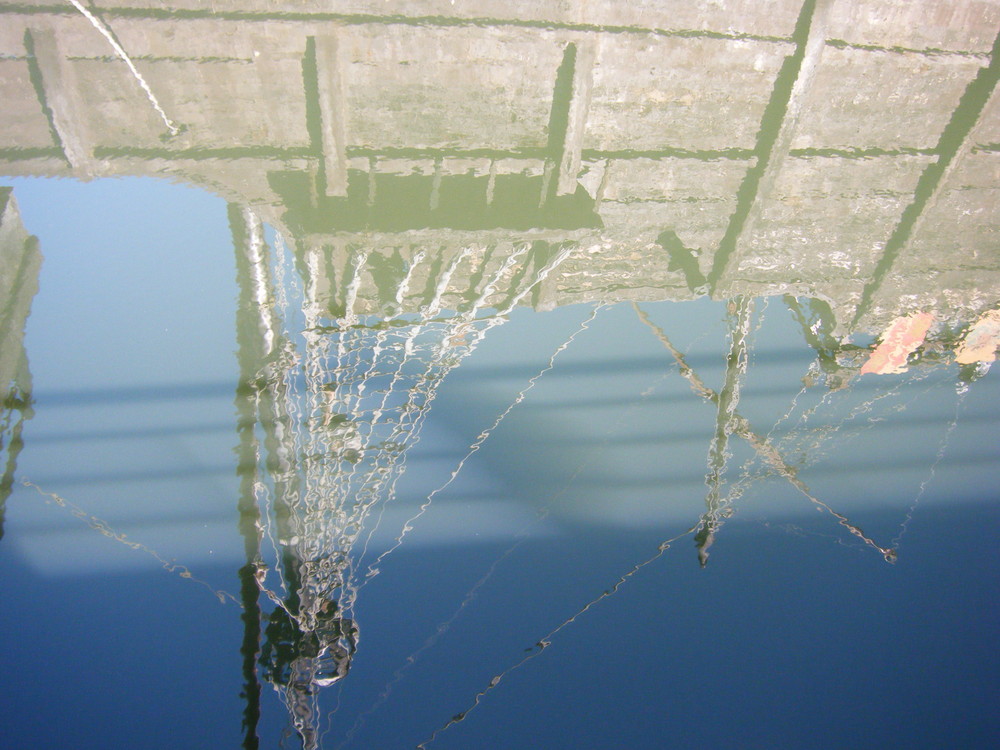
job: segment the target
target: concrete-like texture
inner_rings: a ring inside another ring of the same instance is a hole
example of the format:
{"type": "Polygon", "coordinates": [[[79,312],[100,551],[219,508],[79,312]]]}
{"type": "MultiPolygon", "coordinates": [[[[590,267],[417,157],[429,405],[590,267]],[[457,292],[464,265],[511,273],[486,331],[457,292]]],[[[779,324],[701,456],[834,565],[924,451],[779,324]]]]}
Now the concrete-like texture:
{"type": "MultiPolygon", "coordinates": [[[[319,2],[284,0],[130,0],[93,3],[179,133],[173,136],[151,98],[98,30],[68,3],[45,0],[31,6],[0,1],[0,173],[12,175],[164,175],[198,184],[254,211],[294,238],[301,252],[344,253],[359,243],[404,261],[423,247],[452,256],[464,247],[513,247],[518,242],[577,243],[579,247],[549,279],[544,305],[581,301],[788,293],[821,297],[832,304],[841,332],[854,327],[877,330],[898,314],[929,307],[945,318],[968,320],[997,301],[1000,272],[998,177],[1000,121],[991,56],[1000,22],[1000,2],[980,0],[876,2],[872,0],[669,2],[443,0],[319,2]],[[353,200],[381,212],[416,196],[425,203],[408,227],[357,234],[315,217],[353,200]],[[530,191],[541,207],[532,227],[486,226],[505,189],[530,191]],[[575,189],[585,191],[602,226],[560,221],[558,214],[575,189]],[[281,185],[283,174],[307,175],[313,209],[308,222],[281,185]],[[694,259],[697,274],[685,274],[657,239],[671,231],[694,259]],[[484,228],[462,231],[448,225],[447,211],[480,211],[484,228]],[[448,195],[475,191],[473,210],[448,195]]],[[[377,311],[383,302],[370,282],[360,288],[359,311],[377,311]]],[[[430,280],[412,284],[406,306],[417,310],[430,280]]],[[[319,283],[332,300],[343,292],[334,276],[319,283]]],[[[457,278],[474,279],[473,252],[457,278]]],[[[345,266],[344,254],[323,263],[323,269],[345,266]]]]}

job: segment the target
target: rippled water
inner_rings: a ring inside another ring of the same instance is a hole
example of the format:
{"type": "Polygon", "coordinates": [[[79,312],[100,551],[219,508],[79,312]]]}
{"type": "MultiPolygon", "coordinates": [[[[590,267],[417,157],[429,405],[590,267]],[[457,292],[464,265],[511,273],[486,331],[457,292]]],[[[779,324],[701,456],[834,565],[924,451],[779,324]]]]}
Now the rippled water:
{"type": "Polygon", "coordinates": [[[997,735],[997,425],[1000,396],[991,366],[1000,335],[998,5],[972,2],[569,3],[417,2],[78,2],[0,3],[0,247],[2,419],[3,746],[21,748],[330,748],[991,747],[997,735]]]}

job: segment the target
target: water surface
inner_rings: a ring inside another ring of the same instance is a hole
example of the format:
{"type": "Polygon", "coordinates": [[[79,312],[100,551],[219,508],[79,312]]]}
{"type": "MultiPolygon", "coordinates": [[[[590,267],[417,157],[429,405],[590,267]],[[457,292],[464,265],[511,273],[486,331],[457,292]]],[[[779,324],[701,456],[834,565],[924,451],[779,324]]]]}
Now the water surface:
{"type": "Polygon", "coordinates": [[[333,11],[296,2],[129,3],[1,5],[0,78],[6,104],[0,124],[0,243],[2,426],[4,746],[17,747],[593,748],[728,747],[993,747],[997,736],[997,426],[998,170],[996,8],[956,1],[926,21],[929,4],[842,2],[700,4],[351,2],[333,11]]]}

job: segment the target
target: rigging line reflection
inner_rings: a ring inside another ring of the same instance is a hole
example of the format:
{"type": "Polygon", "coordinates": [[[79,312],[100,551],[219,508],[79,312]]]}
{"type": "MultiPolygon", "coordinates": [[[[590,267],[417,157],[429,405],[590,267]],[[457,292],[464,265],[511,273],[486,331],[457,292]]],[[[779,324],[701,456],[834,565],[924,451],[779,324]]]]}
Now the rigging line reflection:
{"type": "Polygon", "coordinates": [[[404,664],[395,671],[374,703],[358,716],[343,740],[334,750],[340,750],[351,743],[356,733],[364,726],[368,717],[375,713],[389,698],[395,686],[401,682],[408,671],[419,659],[421,655],[431,648],[448,632],[452,625],[470,603],[476,599],[479,591],[490,579],[499,566],[519,548],[528,538],[529,529],[546,518],[549,510],[542,510],[537,517],[523,527],[517,535],[515,542],[504,551],[491,565],[485,574],[472,586],[456,609],[448,619],[440,623],[435,630],[423,643],[419,648],[406,657],[404,664]]]}
{"type": "Polygon", "coordinates": [[[898,383],[891,388],[874,396],[851,409],[848,414],[839,420],[813,427],[809,425],[810,419],[825,408],[831,408],[836,397],[835,391],[826,391],[818,402],[800,414],[794,426],[789,429],[786,434],[778,440],[779,449],[786,450],[791,441],[791,436],[797,437],[808,430],[815,438],[809,446],[803,446],[798,452],[803,455],[808,451],[816,450],[826,440],[828,436],[838,432],[849,422],[862,415],[872,411],[878,402],[891,398],[901,390],[902,383],[898,383]]]}
{"type": "Polygon", "coordinates": [[[808,372],[802,379],[802,386],[791,400],[788,409],[772,426],[764,436],[765,440],[772,440],[776,431],[796,412],[799,400],[817,380],[814,371],[817,365],[826,376],[826,383],[829,389],[824,398],[832,391],[845,387],[851,376],[841,379],[839,364],[836,359],[836,352],[842,348],[832,334],[835,323],[832,312],[828,304],[814,298],[808,299],[806,305],[816,318],[815,322],[810,322],[798,299],[791,295],[784,295],[783,300],[791,313],[793,318],[800,326],[804,339],[816,353],[817,359],[811,364],[808,372]]]}
{"type": "Polygon", "coordinates": [[[213,588],[209,583],[195,577],[187,567],[173,560],[167,560],[145,544],[128,539],[126,535],[111,528],[109,524],[101,519],[88,513],[79,506],[55,493],[46,491],[27,479],[21,479],[21,485],[36,490],[38,494],[54,502],[59,506],[66,509],[75,517],[84,522],[92,529],[104,536],[118,542],[131,549],[143,552],[155,559],[166,572],[175,573],[181,578],[201,585],[209,591],[223,604],[230,601],[242,608],[241,602],[227,591],[213,588]]]}
{"type": "MultiPolygon", "coordinates": [[[[454,369],[476,348],[489,329],[505,321],[499,316],[489,320],[476,334],[471,343],[464,338],[481,321],[477,318],[487,297],[509,270],[528,251],[528,245],[522,242],[495,271],[471,307],[445,324],[441,340],[434,349],[430,364],[410,389],[402,410],[403,415],[414,414],[412,422],[402,418],[386,440],[386,444],[402,443],[402,447],[395,453],[394,462],[405,463],[406,454],[419,440],[420,431],[430,407],[445,376],[454,369]],[[424,400],[418,405],[419,397],[424,400]]],[[[395,482],[387,472],[380,477],[369,477],[361,489],[370,492],[372,498],[378,499],[387,482],[391,482],[389,489],[390,497],[394,497],[395,482]]],[[[402,365],[409,359],[408,352],[412,352],[415,338],[433,321],[425,320],[416,325],[412,337],[404,345],[403,361],[385,395],[386,399],[391,394],[402,373],[402,365]]],[[[385,409],[384,397],[378,413],[385,409]]]]}
{"type": "MultiPolygon", "coordinates": [[[[868,421],[859,423],[857,417],[873,412],[876,404],[900,394],[905,384],[909,388],[929,377],[931,371],[924,371],[916,374],[906,381],[900,381],[887,390],[851,408],[842,419],[807,429],[808,419],[824,406],[832,406],[834,391],[827,392],[818,404],[802,414],[797,425],[773,444],[788,465],[800,468],[812,465],[823,457],[822,446],[836,435],[843,441],[857,437],[861,432],[872,429],[882,418],[872,416],[868,421]],[[844,426],[853,422],[856,426],[849,430],[844,426]],[[794,460],[788,456],[793,452],[797,455],[794,460]]],[[[734,484],[731,493],[734,497],[741,496],[749,484],[766,476],[766,472],[753,477],[751,470],[753,459],[748,459],[744,465],[741,478],[734,484]]],[[[911,404],[927,394],[935,384],[931,384],[923,391],[914,393],[908,401],[893,406],[889,411],[897,413],[904,411],[911,404]]],[[[765,437],[764,441],[770,441],[770,437],[765,437]]]]}
{"type": "MultiPolygon", "coordinates": [[[[306,276],[302,301],[304,351],[295,351],[294,306],[272,288],[270,249],[254,212],[230,205],[230,219],[237,259],[241,301],[238,328],[243,391],[250,400],[252,430],[263,429],[263,452],[255,445],[251,460],[256,467],[241,467],[254,475],[254,499],[261,510],[261,529],[247,529],[253,564],[243,572],[273,604],[262,639],[246,627],[251,650],[259,643],[257,662],[287,709],[292,729],[306,748],[317,748],[324,731],[318,702],[320,690],[339,682],[349,671],[359,639],[353,612],[358,593],[355,546],[373,508],[392,499],[409,450],[417,439],[442,381],[478,346],[488,331],[506,321],[513,307],[573,251],[577,244],[515,243],[496,262],[484,261],[467,297],[472,303],[443,321],[423,315],[400,326],[357,313],[355,306],[366,269],[383,297],[396,300],[387,313],[397,317],[417,265],[427,254],[418,250],[406,268],[390,255],[373,259],[366,250],[353,253],[345,277],[343,312],[335,327],[322,327],[317,282],[320,259],[315,249],[305,251],[300,270],[306,276]],[[260,543],[275,529],[279,548],[274,555],[283,597],[271,586],[260,543]],[[479,317],[503,284],[512,290],[488,317],[479,317]],[[510,275],[531,249],[532,272],[510,275]],[[304,389],[297,373],[304,374],[304,389]]],[[[449,280],[439,280],[427,308],[439,308],[449,280]]],[[[251,689],[245,716],[253,714],[251,689]]],[[[450,278],[459,263],[446,269],[450,278]]]]}
{"type": "MultiPolygon", "coordinates": [[[[430,321],[440,312],[442,298],[450,283],[452,278],[460,263],[465,259],[472,249],[472,245],[465,245],[453,257],[438,279],[432,296],[428,303],[421,308],[420,315],[423,321],[430,321]]],[[[407,362],[414,353],[416,337],[423,331],[424,325],[417,325],[412,327],[403,346],[403,360],[392,381],[387,389],[379,408],[376,412],[375,419],[380,418],[381,412],[386,409],[389,396],[393,391],[397,380],[401,374],[407,362]]],[[[386,503],[394,496],[395,484],[390,489],[390,495],[380,507],[379,513],[366,538],[358,560],[363,561],[367,555],[368,548],[374,535],[380,527],[386,508],[386,503]]]]}
{"type": "Polygon", "coordinates": [[[827,393],[819,403],[804,412],[796,426],[783,435],[777,444],[779,449],[785,452],[787,446],[793,446],[797,440],[801,443],[796,447],[801,461],[805,461],[807,455],[815,456],[825,441],[834,435],[847,435],[853,437],[885,418],[874,414],[876,405],[900,395],[906,386],[907,391],[913,394],[908,400],[886,407],[886,412],[896,414],[905,412],[910,405],[919,400],[934,388],[936,384],[931,382],[921,391],[916,391],[914,386],[929,378],[932,371],[928,370],[917,374],[904,381],[899,381],[884,391],[851,407],[847,414],[839,419],[812,427],[808,425],[809,420],[822,408],[834,408],[835,393],[827,393]],[[806,446],[802,435],[807,432],[813,440],[806,446]],[[858,418],[871,414],[866,422],[858,418]],[[849,423],[855,424],[851,431],[846,430],[849,423]]]}
{"type": "MultiPolygon", "coordinates": [[[[410,284],[414,272],[427,254],[422,248],[412,258],[404,275],[397,286],[391,309],[382,322],[388,322],[397,319],[402,309],[403,298],[410,284]]],[[[391,330],[387,327],[378,329],[372,351],[370,366],[361,376],[357,391],[357,399],[361,400],[367,385],[377,372],[378,365],[387,340],[391,334],[391,330]]]]}
{"type": "MultiPolygon", "coordinates": [[[[341,332],[336,338],[337,353],[335,362],[333,390],[328,392],[326,386],[320,386],[320,392],[327,393],[326,403],[320,406],[322,426],[335,428],[334,420],[344,414],[353,414],[358,411],[360,398],[350,399],[360,394],[353,394],[349,388],[342,394],[342,374],[348,372],[348,355],[361,353],[364,331],[352,331],[351,327],[359,320],[355,310],[362,279],[362,272],[371,254],[370,248],[356,248],[352,250],[345,273],[344,305],[343,315],[338,322],[341,332]]],[[[333,481],[336,494],[345,498],[360,464],[361,454],[347,453],[342,446],[337,452],[348,460],[349,466],[346,471],[340,471],[333,481]]],[[[308,339],[310,356],[306,360],[315,364],[318,374],[325,372],[321,358],[329,353],[326,349],[319,351],[325,339],[317,336],[308,339]]],[[[341,435],[349,451],[361,451],[360,435],[341,435]]]]}
{"type": "MultiPolygon", "coordinates": [[[[496,287],[513,265],[531,246],[527,243],[519,243],[487,282],[471,307],[446,326],[446,334],[435,348],[431,363],[423,375],[420,385],[429,383],[428,390],[418,408],[413,399],[419,388],[411,388],[406,403],[402,409],[403,415],[416,412],[413,422],[408,424],[405,419],[400,419],[389,441],[393,443],[401,439],[404,445],[397,451],[400,460],[404,460],[406,454],[419,440],[420,429],[438,389],[448,373],[459,366],[466,356],[472,353],[490,330],[506,321],[507,316],[520,300],[538,284],[575,249],[575,244],[569,243],[535,273],[534,277],[516,293],[508,303],[489,318],[479,319],[477,315],[489,296],[487,290],[496,287]],[[476,323],[484,322],[481,328],[476,329],[476,323]],[[450,353],[456,353],[450,360],[446,357],[450,353]],[[471,342],[464,339],[468,335],[472,336],[471,342]]],[[[388,483],[390,493],[385,501],[393,499],[398,474],[390,478],[387,473],[375,487],[374,498],[378,498],[382,487],[388,483]]],[[[367,570],[364,581],[378,574],[372,572],[391,550],[381,555],[367,570]]],[[[394,549],[398,547],[408,530],[405,525],[394,549]]]]}
{"type": "Polygon", "coordinates": [[[841,536],[830,534],[821,533],[816,531],[806,529],[796,524],[788,522],[784,523],[772,523],[766,520],[758,520],[757,523],[765,529],[776,531],[803,538],[818,538],[861,554],[864,553],[864,547],[860,545],[850,544],[841,536]]]}
{"type": "MultiPolygon", "coordinates": [[[[364,396],[366,385],[374,380],[379,373],[378,368],[380,358],[391,332],[389,328],[378,329],[372,351],[371,362],[367,370],[362,376],[356,391],[356,403],[360,404],[364,396]]],[[[367,431],[369,436],[376,433],[389,398],[401,376],[409,358],[407,348],[404,343],[403,352],[389,385],[384,392],[381,402],[372,414],[367,431]]],[[[394,309],[385,320],[392,321],[400,314],[403,298],[416,268],[426,255],[425,250],[419,250],[413,257],[395,292],[394,309]]],[[[341,489],[346,492],[352,483],[360,461],[352,462],[341,483],[341,489]]],[[[418,324],[411,327],[410,335],[414,336],[422,330],[422,325],[418,324]]],[[[376,501],[380,494],[376,491],[372,493],[372,502],[376,501]]],[[[362,511],[361,523],[368,511],[362,511]]],[[[354,575],[351,569],[347,577],[354,575]]]]}
{"type": "MultiPolygon", "coordinates": [[[[735,410],[732,415],[732,428],[734,433],[744,439],[762,460],[811,502],[837,519],[839,524],[866,544],[881,553],[887,562],[895,562],[897,557],[896,549],[884,548],[871,539],[857,526],[851,523],[849,519],[818,498],[814,496],[807,485],[797,477],[797,470],[788,464],[771,442],[753,432],[748,421],[735,410]]],[[[652,322],[646,313],[633,301],[632,306],[639,318],[665,346],[677,362],[681,372],[691,385],[693,390],[705,400],[718,404],[721,397],[715,391],[707,387],[701,379],[686,363],[683,356],[673,345],[661,328],[652,322]]]]}
{"type": "Polygon", "coordinates": [[[578,335],[585,331],[605,304],[602,303],[594,306],[590,314],[581,324],[553,353],[545,366],[533,377],[528,382],[504,411],[499,414],[491,425],[482,432],[470,446],[467,452],[452,471],[448,479],[441,485],[430,493],[416,514],[405,522],[402,531],[393,546],[380,555],[369,568],[366,581],[378,574],[378,566],[401,545],[406,534],[413,529],[413,524],[426,513],[436,496],[449,487],[458,476],[466,463],[480,448],[512,410],[522,402],[528,393],[546,373],[553,369],[557,357],[568,348],[578,335]]]}
{"type": "Polygon", "coordinates": [[[603,600],[615,595],[627,581],[642,569],[658,560],[670,547],[675,542],[699,529],[700,522],[682,533],[660,543],[655,554],[638,563],[618,578],[611,588],[605,590],[598,596],[588,602],[571,616],[563,621],[545,635],[531,647],[526,649],[529,653],[517,662],[492,678],[486,687],[477,693],[473,701],[466,709],[452,717],[447,723],[435,730],[429,738],[417,745],[417,750],[424,750],[449,728],[465,720],[468,716],[481,702],[486,695],[500,685],[504,678],[544,652],[551,645],[554,638],[561,631],[603,600]]]}
{"type": "Polygon", "coordinates": [[[715,403],[717,407],[716,429],[709,446],[705,483],[708,488],[705,500],[706,510],[701,519],[699,529],[695,536],[700,566],[705,567],[709,556],[708,549],[713,544],[716,533],[725,519],[732,514],[729,499],[723,500],[721,492],[727,466],[731,453],[728,448],[728,437],[736,430],[736,411],[740,399],[742,382],[746,375],[748,364],[748,348],[747,341],[753,316],[753,299],[748,297],[738,297],[727,303],[731,341],[723,386],[715,403]]]}
{"type": "MultiPolygon", "coordinates": [[[[431,403],[441,382],[440,378],[431,377],[432,367],[417,384],[410,388],[405,402],[400,410],[402,414],[415,413],[413,420],[408,420],[404,417],[397,419],[391,433],[381,443],[381,447],[374,446],[369,442],[369,449],[374,450],[377,463],[379,456],[387,457],[386,463],[362,478],[360,486],[355,490],[355,501],[359,514],[359,521],[363,521],[371,510],[380,500],[386,501],[394,497],[396,482],[405,468],[406,453],[419,438],[419,434],[431,403]]],[[[445,368],[456,363],[444,361],[445,368]]]]}
{"type": "MultiPolygon", "coordinates": [[[[358,718],[345,739],[335,750],[339,750],[349,744],[368,716],[375,712],[388,698],[392,688],[399,683],[421,654],[434,645],[447,631],[467,605],[474,599],[476,594],[489,579],[502,562],[510,556],[527,539],[528,529],[547,519],[550,513],[550,507],[544,507],[533,520],[520,531],[514,544],[506,550],[493,562],[488,571],[470,590],[459,607],[448,620],[440,624],[437,629],[417,651],[407,657],[404,665],[397,670],[374,704],[358,718]]],[[[629,408],[622,411],[613,425],[606,432],[597,452],[603,453],[603,449],[610,443],[623,424],[631,423],[635,410],[643,406],[655,391],[658,385],[667,378],[667,373],[660,373],[651,384],[638,394],[638,400],[632,399],[629,408]]],[[[562,487],[548,499],[549,506],[568,492],[583,469],[591,464],[589,454],[579,462],[562,487]]]]}
{"type": "Polygon", "coordinates": [[[166,114],[153,92],[127,53],[118,41],[109,26],[103,21],[97,17],[78,0],[68,0],[109,43],[117,55],[126,65],[146,95],[155,110],[163,121],[171,135],[176,135],[182,130],[166,114]]]}
{"type": "MultiPolygon", "coordinates": [[[[395,484],[401,472],[401,471],[391,472],[389,481],[365,482],[359,490],[362,499],[359,504],[362,513],[367,513],[375,502],[382,498],[382,510],[394,494],[395,484]],[[382,490],[387,486],[388,493],[382,490]]],[[[420,332],[433,321],[424,321],[411,327],[401,346],[403,353],[401,365],[393,379],[392,383],[383,396],[382,400],[376,411],[379,416],[387,410],[388,397],[394,392],[396,382],[401,379],[402,368],[414,353],[416,345],[413,343],[420,332]]],[[[465,342],[457,348],[453,345],[436,347],[434,360],[443,362],[447,372],[459,363],[474,347],[478,340],[471,347],[465,342]],[[458,350],[459,357],[449,359],[447,354],[458,350]],[[460,350],[461,346],[467,347],[463,354],[460,350]]],[[[430,399],[426,397],[421,407],[418,419],[411,422],[402,419],[395,429],[404,431],[399,436],[399,440],[405,440],[405,448],[411,448],[426,414],[430,399]],[[408,434],[404,434],[408,425],[408,434]]],[[[460,320],[444,327],[446,344],[454,338],[455,323],[465,326],[465,321],[473,321],[478,312],[478,303],[461,316],[460,320]]],[[[487,282],[487,287],[497,285],[515,263],[508,258],[487,282]]],[[[443,378],[443,374],[436,378],[427,377],[426,371],[423,380],[432,386],[427,395],[432,397],[443,378]]],[[[439,284],[436,292],[428,306],[434,308],[439,306],[440,297],[445,289],[445,285],[439,284]]],[[[352,607],[357,595],[357,588],[351,594],[347,606],[352,607]]],[[[528,249],[524,246],[516,248],[517,254],[514,261],[528,249]]],[[[349,579],[353,577],[353,566],[349,565],[345,578],[349,579]]],[[[407,403],[414,403],[414,389],[411,387],[407,403]]],[[[451,266],[447,275],[450,277],[458,263],[451,266]]],[[[487,326],[497,323],[495,319],[487,322],[487,326]]],[[[485,295],[480,294],[480,299],[485,300],[485,295]]],[[[433,373],[433,366],[428,372],[433,373]]]]}
{"type": "Polygon", "coordinates": [[[452,278],[457,269],[472,250],[472,245],[466,244],[452,258],[438,279],[431,299],[421,312],[422,317],[428,320],[433,318],[441,311],[443,295],[449,287],[452,278]]]}
{"type": "MultiPolygon", "coordinates": [[[[395,428],[384,443],[380,455],[390,454],[390,468],[399,463],[399,471],[387,471],[368,477],[358,491],[363,511],[362,522],[376,503],[382,499],[382,508],[395,497],[395,487],[405,465],[406,454],[419,442],[421,429],[439,388],[448,373],[459,366],[483,339],[490,329],[504,322],[506,318],[498,315],[486,320],[482,328],[476,330],[475,325],[481,321],[477,316],[488,295],[481,293],[472,307],[444,326],[440,340],[434,349],[430,364],[422,374],[417,385],[410,389],[395,428]],[[464,340],[465,333],[470,326],[476,334],[470,343],[464,340]],[[408,422],[404,415],[414,413],[413,421],[408,422]],[[418,396],[423,396],[423,402],[417,405],[418,396]],[[400,446],[390,451],[387,446],[400,446]],[[421,391],[422,386],[427,386],[427,391],[421,391]]],[[[528,248],[526,243],[516,247],[514,252],[499,267],[484,287],[484,291],[496,286],[528,248]]],[[[370,577],[371,567],[365,579],[370,577]]],[[[407,358],[404,350],[403,360],[407,358]]]]}
{"type": "Polygon", "coordinates": [[[921,482],[914,498],[900,526],[899,532],[891,543],[894,549],[898,549],[912,519],[917,505],[925,493],[926,489],[935,477],[937,468],[943,458],[952,434],[957,426],[959,415],[968,391],[962,391],[958,395],[955,407],[955,412],[947,427],[938,447],[934,460],[929,468],[928,473],[921,482]]]}

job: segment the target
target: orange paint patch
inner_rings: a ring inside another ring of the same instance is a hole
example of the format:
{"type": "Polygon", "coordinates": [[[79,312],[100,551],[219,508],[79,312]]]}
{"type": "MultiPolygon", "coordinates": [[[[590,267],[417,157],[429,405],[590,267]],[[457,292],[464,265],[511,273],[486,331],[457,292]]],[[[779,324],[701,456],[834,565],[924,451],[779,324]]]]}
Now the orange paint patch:
{"type": "Polygon", "coordinates": [[[929,313],[915,313],[910,315],[896,318],[884,332],[879,344],[861,369],[859,373],[890,374],[905,372],[908,357],[922,344],[933,319],[933,315],[929,313]]]}
{"type": "Polygon", "coordinates": [[[984,314],[973,326],[955,351],[955,361],[960,364],[972,364],[980,362],[994,362],[996,355],[996,351],[1000,343],[1000,310],[991,310],[984,314]]]}

